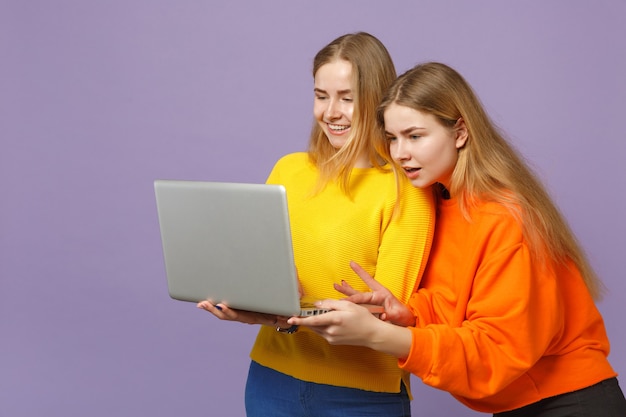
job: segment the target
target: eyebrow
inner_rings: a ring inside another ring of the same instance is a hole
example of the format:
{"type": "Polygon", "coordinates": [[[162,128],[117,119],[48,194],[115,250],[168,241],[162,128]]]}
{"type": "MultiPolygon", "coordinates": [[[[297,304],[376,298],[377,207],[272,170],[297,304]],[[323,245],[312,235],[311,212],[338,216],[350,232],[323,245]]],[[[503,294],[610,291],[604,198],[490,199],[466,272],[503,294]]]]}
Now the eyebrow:
{"type": "MultiPolygon", "coordinates": [[[[402,130],[400,133],[404,135],[406,135],[416,130],[426,130],[426,128],[422,127],[414,126],[412,126],[402,130]]],[[[393,135],[393,134],[387,131],[385,131],[385,134],[389,135],[393,135]]]]}
{"type": "MultiPolygon", "coordinates": [[[[347,89],[345,90],[339,90],[337,93],[340,95],[352,94],[352,90],[351,89],[347,89]]],[[[314,92],[316,92],[328,94],[328,92],[322,89],[318,88],[314,88],[314,92]]]]}

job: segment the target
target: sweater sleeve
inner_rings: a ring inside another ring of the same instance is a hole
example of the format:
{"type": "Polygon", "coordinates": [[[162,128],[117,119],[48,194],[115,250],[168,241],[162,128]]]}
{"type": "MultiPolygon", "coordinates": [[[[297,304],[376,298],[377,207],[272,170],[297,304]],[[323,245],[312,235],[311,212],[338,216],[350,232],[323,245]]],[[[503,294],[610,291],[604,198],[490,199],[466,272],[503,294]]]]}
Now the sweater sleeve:
{"type": "Polygon", "coordinates": [[[478,221],[471,236],[477,236],[466,247],[468,254],[467,265],[452,273],[457,286],[455,293],[460,295],[454,311],[445,316],[436,307],[441,301],[437,290],[422,289],[410,299],[415,311],[420,312],[417,327],[412,329],[413,342],[409,357],[399,362],[402,368],[417,375],[427,384],[466,398],[483,398],[498,392],[528,371],[544,354],[563,327],[563,317],[556,278],[551,268],[532,261],[528,249],[521,236],[520,228],[512,218],[497,217],[487,224],[478,221]]]}
{"type": "Polygon", "coordinates": [[[271,171],[266,181],[267,184],[282,184],[283,180],[281,177],[282,173],[284,170],[285,165],[290,165],[290,161],[294,158],[291,153],[282,157],[276,162],[271,171]]]}
{"type": "Polygon", "coordinates": [[[395,199],[389,203],[383,221],[375,275],[376,280],[388,288],[397,298],[406,303],[411,295],[417,288],[423,272],[430,251],[435,221],[433,196],[430,190],[424,190],[413,187],[408,181],[402,181],[399,198],[399,205],[395,208],[395,199]]]}

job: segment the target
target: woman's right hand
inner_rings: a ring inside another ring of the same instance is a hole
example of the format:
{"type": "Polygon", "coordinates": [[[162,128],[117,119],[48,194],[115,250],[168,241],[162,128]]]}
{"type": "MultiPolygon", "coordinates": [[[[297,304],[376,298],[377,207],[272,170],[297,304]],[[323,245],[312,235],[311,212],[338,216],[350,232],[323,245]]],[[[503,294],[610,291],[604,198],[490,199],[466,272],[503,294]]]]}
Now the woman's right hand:
{"type": "Polygon", "coordinates": [[[212,314],[220,320],[233,321],[249,324],[259,324],[278,327],[287,327],[291,326],[287,322],[288,317],[279,316],[271,314],[253,312],[244,310],[232,309],[222,303],[214,304],[207,300],[198,303],[197,307],[206,311],[212,314]]]}

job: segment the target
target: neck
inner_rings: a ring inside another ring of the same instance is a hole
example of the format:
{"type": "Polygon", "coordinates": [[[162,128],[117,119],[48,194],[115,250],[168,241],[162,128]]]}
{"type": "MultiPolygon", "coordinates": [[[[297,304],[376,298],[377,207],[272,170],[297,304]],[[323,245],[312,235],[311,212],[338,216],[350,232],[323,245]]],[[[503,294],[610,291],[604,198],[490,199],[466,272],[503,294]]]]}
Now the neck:
{"type": "Polygon", "coordinates": [[[369,159],[366,154],[363,154],[359,156],[359,157],[356,161],[355,165],[353,166],[356,168],[371,168],[372,166],[371,161],[370,163],[369,159]]]}
{"type": "Polygon", "coordinates": [[[440,192],[441,197],[445,200],[449,200],[451,198],[449,190],[447,189],[445,185],[441,183],[437,183],[438,188],[440,192]]]}

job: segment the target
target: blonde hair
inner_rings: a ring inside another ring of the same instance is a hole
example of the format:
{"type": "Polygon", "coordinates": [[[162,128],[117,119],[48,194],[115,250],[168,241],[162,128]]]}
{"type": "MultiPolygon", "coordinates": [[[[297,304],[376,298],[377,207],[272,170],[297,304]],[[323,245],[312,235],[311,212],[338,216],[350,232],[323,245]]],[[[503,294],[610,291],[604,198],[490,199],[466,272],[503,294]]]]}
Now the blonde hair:
{"type": "Polygon", "coordinates": [[[359,156],[366,154],[372,166],[382,169],[383,162],[373,144],[376,139],[382,139],[385,135],[376,120],[376,107],[380,102],[385,91],[396,77],[394,64],[386,48],[376,37],[364,32],[343,35],[332,41],[317,53],[313,62],[313,77],[320,67],[336,60],[348,61],[352,67],[352,76],[354,107],[352,119],[351,135],[344,146],[338,150],[334,149],[317,121],[313,126],[310,137],[308,151],[309,159],[318,169],[320,173],[318,188],[322,188],[330,181],[336,180],[343,191],[347,191],[351,172],[359,156]]]}
{"type": "MultiPolygon", "coordinates": [[[[592,296],[597,299],[601,297],[603,287],[571,229],[542,184],[517,152],[506,140],[503,135],[490,119],[472,88],[460,74],[445,64],[431,62],[418,65],[400,76],[388,91],[378,109],[377,117],[380,125],[384,125],[384,113],[386,108],[393,103],[434,115],[443,125],[452,128],[460,118],[464,121],[468,132],[468,138],[463,148],[459,150],[457,162],[451,178],[450,193],[459,199],[460,208],[469,220],[469,209],[480,200],[494,201],[506,206],[519,221],[534,259],[539,262],[547,258],[559,264],[566,265],[570,260],[578,268],[592,296]]],[[[376,147],[387,160],[391,160],[387,143],[383,140],[376,143],[376,147]]]]}

